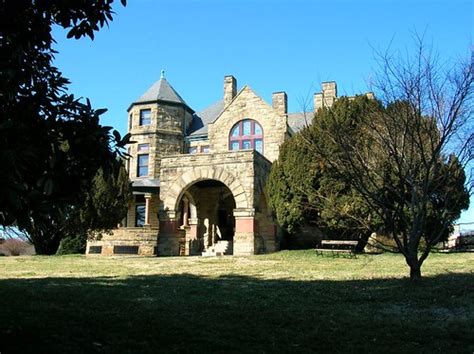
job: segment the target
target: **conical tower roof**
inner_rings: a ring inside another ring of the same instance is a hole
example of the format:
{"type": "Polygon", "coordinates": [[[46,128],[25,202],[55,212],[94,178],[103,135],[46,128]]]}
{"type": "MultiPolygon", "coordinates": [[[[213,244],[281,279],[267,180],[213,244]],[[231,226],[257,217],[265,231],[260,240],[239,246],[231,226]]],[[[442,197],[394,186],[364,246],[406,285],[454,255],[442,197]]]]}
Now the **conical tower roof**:
{"type": "Polygon", "coordinates": [[[149,102],[159,100],[184,104],[182,105],[187,105],[185,101],[182,98],[176,91],[168,82],[165,78],[162,78],[156,82],[141,96],[134,102],[136,103],[149,102]]]}
{"type": "Polygon", "coordinates": [[[157,81],[141,96],[133,103],[142,103],[149,102],[162,101],[181,104],[185,106],[190,109],[190,108],[184,100],[170,84],[164,76],[164,72],[162,70],[161,78],[157,81]]]}

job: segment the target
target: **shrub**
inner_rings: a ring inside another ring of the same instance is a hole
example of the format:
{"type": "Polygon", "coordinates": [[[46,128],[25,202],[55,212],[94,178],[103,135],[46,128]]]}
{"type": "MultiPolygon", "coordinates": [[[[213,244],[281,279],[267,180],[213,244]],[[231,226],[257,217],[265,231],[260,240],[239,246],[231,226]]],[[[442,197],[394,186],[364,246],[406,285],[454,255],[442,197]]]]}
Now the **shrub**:
{"type": "Polygon", "coordinates": [[[15,256],[26,255],[30,255],[34,252],[32,251],[33,247],[29,243],[18,239],[6,239],[0,246],[0,254],[7,255],[15,256]]]}

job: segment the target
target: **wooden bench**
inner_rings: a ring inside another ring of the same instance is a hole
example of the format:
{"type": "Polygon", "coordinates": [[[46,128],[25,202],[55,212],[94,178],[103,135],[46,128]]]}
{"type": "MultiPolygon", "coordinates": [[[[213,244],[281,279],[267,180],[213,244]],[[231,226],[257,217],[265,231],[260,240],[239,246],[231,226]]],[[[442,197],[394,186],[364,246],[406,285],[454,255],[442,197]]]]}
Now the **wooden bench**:
{"type": "Polygon", "coordinates": [[[360,241],[354,240],[321,240],[319,247],[315,249],[317,255],[322,255],[325,253],[329,253],[333,256],[338,256],[341,254],[345,254],[351,257],[355,257],[356,248],[359,242],[360,241]]]}

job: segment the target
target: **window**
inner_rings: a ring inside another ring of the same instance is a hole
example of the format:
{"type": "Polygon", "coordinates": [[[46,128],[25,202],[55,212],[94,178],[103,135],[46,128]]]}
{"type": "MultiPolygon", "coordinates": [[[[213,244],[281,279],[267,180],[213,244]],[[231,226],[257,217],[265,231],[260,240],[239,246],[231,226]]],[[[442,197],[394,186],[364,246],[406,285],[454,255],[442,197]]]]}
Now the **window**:
{"type": "Polygon", "coordinates": [[[139,125],[141,126],[146,125],[150,125],[151,123],[151,109],[142,109],[144,110],[140,110],[140,120],[139,125]]]}
{"type": "Polygon", "coordinates": [[[128,126],[129,130],[129,132],[132,128],[132,122],[133,116],[131,113],[129,116],[129,128],[128,126]]]}
{"type": "Polygon", "coordinates": [[[259,123],[254,120],[250,119],[245,119],[235,124],[230,133],[229,140],[229,150],[240,150],[253,149],[263,154],[263,130],[259,123]]]}
{"type": "Polygon", "coordinates": [[[145,216],[146,208],[145,204],[136,204],[135,209],[135,227],[143,227],[145,223],[145,216]]]}
{"type": "Polygon", "coordinates": [[[138,144],[138,152],[148,152],[149,150],[149,144],[138,144]]]}
{"type": "Polygon", "coordinates": [[[149,155],[147,154],[140,154],[142,155],[138,155],[137,172],[137,177],[141,177],[148,176],[148,169],[149,155]]]}
{"type": "Polygon", "coordinates": [[[196,154],[198,151],[197,147],[189,147],[188,152],[190,154],[196,154]]]}
{"type": "Polygon", "coordinates": [[[209,146],[207,145],[205,146],[201,146],[201,153],[209,153],[209,146]]]}

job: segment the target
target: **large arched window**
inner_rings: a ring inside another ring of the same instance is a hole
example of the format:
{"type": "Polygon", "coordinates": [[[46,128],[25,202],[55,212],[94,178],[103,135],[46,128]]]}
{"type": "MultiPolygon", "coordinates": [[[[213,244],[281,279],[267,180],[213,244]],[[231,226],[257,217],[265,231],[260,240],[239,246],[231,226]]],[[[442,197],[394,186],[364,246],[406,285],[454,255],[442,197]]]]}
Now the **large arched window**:
{"type": "Polygon", "coordinates": [[[263,154],[263,130],[259,123],[254,120],[250,119],[245,119],[235,124],[231,130],[229,138],[229,150],[237,150],[254,149],[263,154]]]}

